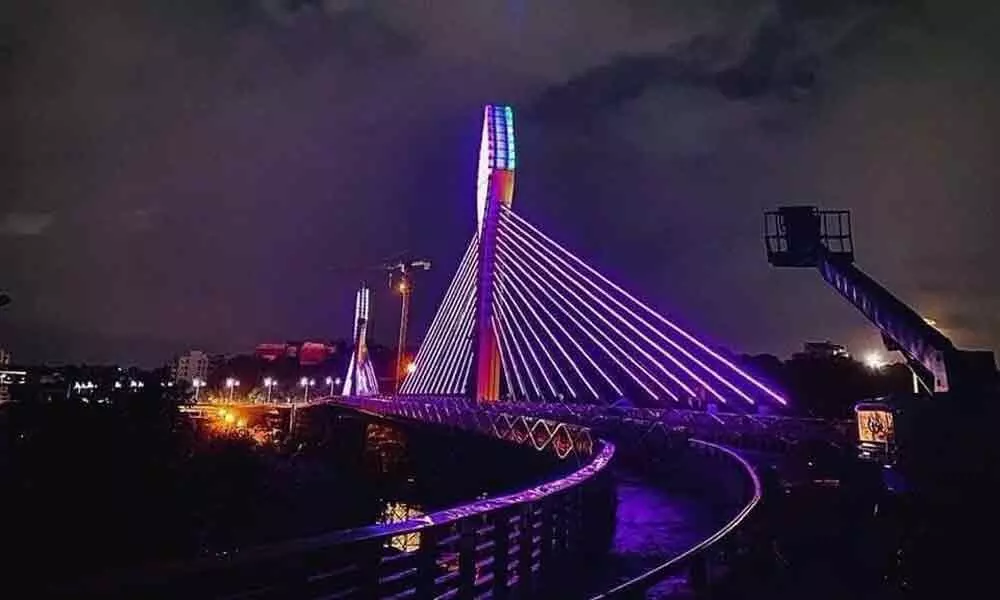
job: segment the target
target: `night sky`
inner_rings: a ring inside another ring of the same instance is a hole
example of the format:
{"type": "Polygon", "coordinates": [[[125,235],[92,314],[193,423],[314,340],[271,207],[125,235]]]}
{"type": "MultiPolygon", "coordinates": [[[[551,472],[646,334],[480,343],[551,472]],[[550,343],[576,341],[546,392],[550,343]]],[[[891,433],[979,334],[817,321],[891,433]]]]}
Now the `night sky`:
{"type": "Polygon", "coordinates": [[[348,338],[355,286],[364,277],[374,283],[374,338],[392,343],[399,304],[375,266],[403,253],[432,260],[436,269],[417,282],[413,331],[422,333],[473,229],[475,162],[483,103],[513,104],[519,155],[515,209],[650,303],[705,338],[740,351],[788,354],[807,339],[833,339],[859,351],[879,344],[875,331],[813,273],[769,268],[761,243],[762,210],[785,203],[853,209],[859,264],[966,346],[1000,347],[999,211],[1000,186],[1000,2],[961,0],[329,0],[13,0],[0,4],[0,283],[15,301],[0,313],[0,343],[21,360],[157,362],[191,347],[221,352],[247,351],[263,340],[348,338]]]}

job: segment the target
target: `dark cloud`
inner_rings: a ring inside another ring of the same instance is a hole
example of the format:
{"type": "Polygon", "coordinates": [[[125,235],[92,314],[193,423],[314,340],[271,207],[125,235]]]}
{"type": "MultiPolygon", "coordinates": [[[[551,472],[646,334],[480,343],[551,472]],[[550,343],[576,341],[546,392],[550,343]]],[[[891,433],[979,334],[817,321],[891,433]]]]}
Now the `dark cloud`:
{"type": "MultiPolygon", "coordinates": [[[[166,346],[239,350],[266,338],[345,336],[357,279],[383,280],[369,267],[402,252],[428,257],[436,268],[417,285],[414,330],[424,327],[470,232],[480,105],[491,100],[515,103],[521,160],[515,206],[582,254],[707,337],[748,350],[788,351],[802,338],[827,337],[868,344],[877,338],[814,275],[771,271],[759,250],[760,211],[781,203],[817,203],[854,209],[862,264],[924,310],[961,323],[959,340],[1000,341],[990,266],[995,258],[997,125],[997,9],[964,2],[709,0],[589,0],[442,2],[228,0],[48,2],[22,0],[0,6],[0,130],[10,142],[0,146],[0,215],[50,215],[37,236],[0,236],[3,286],[18,297],[0,321],[0,340],[29,355],[117,358],[131,350],[151,361],[166,346]]],[[[396,298],[376,290],[374,334],[391,339],[396,298]]]]}
{"type": "MultiPolygon", "coordinates": [[[[666,86],[692,86],[716,90],[728,99],[745,100],[768,94],[777,94],[797,100],[817,86],[824,63],[866,38],[879,35],[913,16],[912,4],[899,0],[851,0],[839,2],[797,0],[780,2],[750,15],[734,30],[731,23],[692,35],[679,42],[664,45],[661,52],[616,56],[609,62],[576,74],[570,79],[544,91],[532,106],[538,117],[545,120],[571,118],[618,108],[650,91],[666,86]]],[[[640,1],[640,12],[653,8],[640,1]]],[[[663,11],[665,3],[654,3],[663,11]]]]}
{"type": "Polygon", "coordinates": [[[53,215],[44,213],[31,213],[15,212],[4,215],[0,215],[0,236],[33,236],[42,234],[52,223],[53,219],[53,215]]]}

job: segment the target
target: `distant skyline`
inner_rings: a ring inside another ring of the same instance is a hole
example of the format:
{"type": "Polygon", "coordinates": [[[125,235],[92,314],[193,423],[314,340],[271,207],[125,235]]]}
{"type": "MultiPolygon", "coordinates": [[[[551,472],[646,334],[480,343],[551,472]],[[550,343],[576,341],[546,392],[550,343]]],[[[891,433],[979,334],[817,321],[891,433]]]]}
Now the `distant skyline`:
{"type": "Polygon", "coordinates": [[[24,361],[153,363],[193,347],[215,352],[245,352],[264,340],[349,338],[354,291],[362,278],[374,286],[372,340],[393,340],[399,306],[376,266],[403,253],[433,261],[434,269],[416,282],[411,342],[425,330],[473,227],[475,163],[481,105],[501,101],[514,105],[519,157],[514,208],[628,289],[712,344],[743,353],[788,356],[806,341],[832,340],[857,353],[882,346],[876,331],[814,273],[769,268],[760,238],[763,210],[787,203],[852,209],[859,265],[966,347],[1000,348],[999,170],[1000,146],[1000,5],[970,0],[723,1],[581,0],[406,3],[304,0],[288,10],[271,1],[110,0],[96,10],[85,3],[15,0],[0,7],[0,130],[11,132],[0,150],[0,286],[14,301],[0,310],[0,345],[24,361]]]}

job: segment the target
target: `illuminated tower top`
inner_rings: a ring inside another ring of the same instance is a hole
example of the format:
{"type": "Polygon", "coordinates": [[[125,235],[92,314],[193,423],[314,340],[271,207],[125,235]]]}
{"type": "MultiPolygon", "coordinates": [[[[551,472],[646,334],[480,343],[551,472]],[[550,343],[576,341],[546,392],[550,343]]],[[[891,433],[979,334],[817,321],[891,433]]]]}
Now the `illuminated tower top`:
{"type": "Polygon", "coordinates": [[[477,231],[481,231],[488,197],[490,193],[495,193],[502,204],[509,207],[512,203],[514,174],[516,157],[513,122],[513,111],[510,106],[500,105],[487,105],[484,110],[484,116],[479,158],[477,184],[477,231]]]}
{"type": "Polygon", "coordinates": [[[359,329],[362,323],[366,323],[369,318],[369,297],[370,291],[367,285],[363,285],[358,291],[356,297],[354,320],[354,327],[352,340],[356,342],[358,338],[359,329]]]}

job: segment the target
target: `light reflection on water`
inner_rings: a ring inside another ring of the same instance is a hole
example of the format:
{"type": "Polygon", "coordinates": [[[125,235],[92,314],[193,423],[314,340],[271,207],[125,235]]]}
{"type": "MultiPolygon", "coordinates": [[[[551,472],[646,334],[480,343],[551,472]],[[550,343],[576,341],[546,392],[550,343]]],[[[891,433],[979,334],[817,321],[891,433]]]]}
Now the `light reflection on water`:
{"type": "MultiPolygon", "coordinates": [[[[402,502],[387,502],[378,520],[378,524],[392,524],[423,516],[424,512],[412,505],[402,502]]],[[[390,547],[403,552],[415,552],[420,546],[420,532],[415,532],[391,537],[386,543],[386,547],[390,547]]]]}

